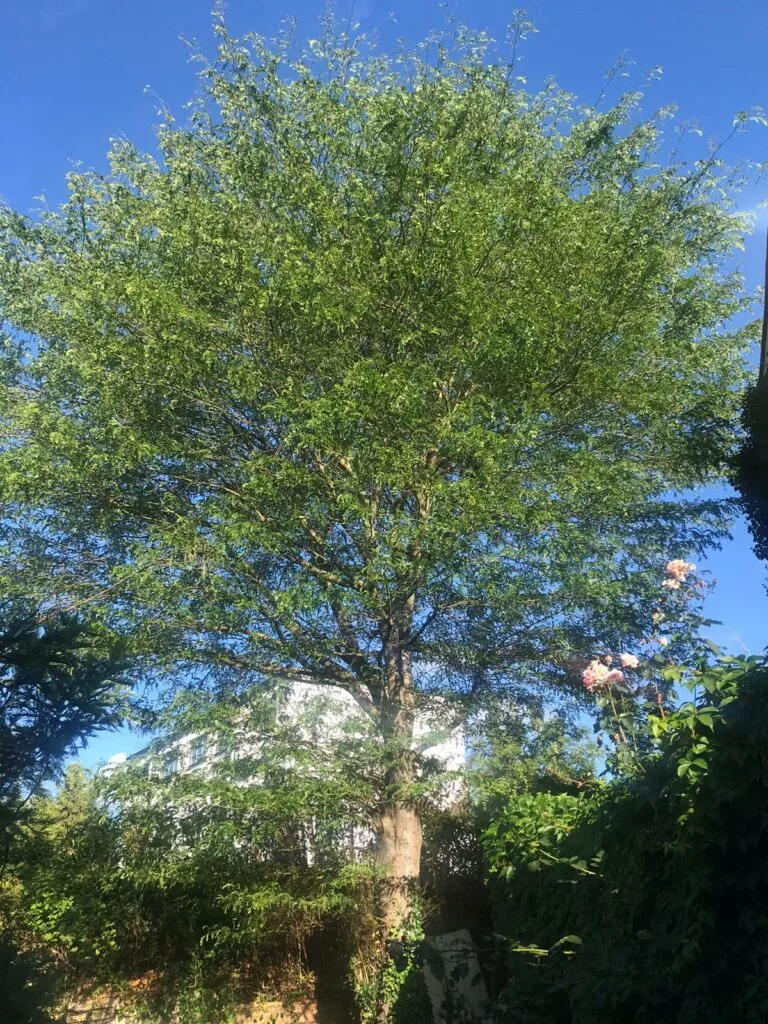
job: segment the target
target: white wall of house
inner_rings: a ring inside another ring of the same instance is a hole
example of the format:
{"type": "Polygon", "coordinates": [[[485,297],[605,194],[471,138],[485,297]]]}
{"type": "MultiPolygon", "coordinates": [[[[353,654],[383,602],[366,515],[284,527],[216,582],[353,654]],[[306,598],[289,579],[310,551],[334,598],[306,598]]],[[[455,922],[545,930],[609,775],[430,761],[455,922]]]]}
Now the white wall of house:
{"type": "MultiPolygon", "coordinates": [[[[320,744],[341,739],[351,721],[359,721],[363,728],[367,723],[366,716],[351,694],[342,689],[305,681],[294,681],[283,690],[278,700],[278,717],[285,722],[298,724],[311,740],[309,721],[314,711],[323,733],[315,737],[320,744]]],[[[113,755],[101,770],[108,773],[127,761],[150,761],[158,774],[186,773],[209,770],[224,753],[220,748],[218,737],[203,733],[189,733],[168,744],[165,748],[153,751],[146,749],[128,757],[123,753],[113,755]]],[[[417,714],[414,731],[414,746],[426,758],[435,760],[447,772],[461,771],[466,762],[465,732],[461,726],[446,725],[445,703],[436,697],[429,708],[417,714]]],[[[233,757],[257,756],[263,738],[244,727],[240,738],[226,754],[233,757]]]]}
{"type": "MultiPolygon", "coordinates": [[[[244,720],[231,744],[223,748],[218,736],[201,732],[184,735],[162,747],[153,746],[127,758],[125,754],[114,755],[101,771],[111,773],[127,763],[145,765],[151,776],[166,778],[175,774],[210,774],[223,759],[257,758],[262,745],[269,738],[247,727],[247,711],[244,720]]],[[[275,695],[278,722],[297,725],[307,740],[321,746],[349,735],[349,725],[359,723],[363,735],[370,729],[370,721],[352,696],[346,690],[295,680],[275,695]]],[[[460,773],[466,762],[465,733],[462,727],[446,723],[448,708],[443,700],[436,698],[416,716],[414,746],[422,756],[436,763],[449,777],[442,778],[432,794],[432,799],[439,807],[451,807],[465,792],[461,777],[451,777],[451,773],[460,773]]],[[[351,825],[344,843],[352,859],[365,859],[374,846],[375,837],[371,828],[351,825]]],[[[311,865],[314,859],[315,821],[308,821],[304,829],[304,844],[307,864],[311,865]]],[[[241,780],[238,785],[249,785],[248,780],[241,780]]]]}

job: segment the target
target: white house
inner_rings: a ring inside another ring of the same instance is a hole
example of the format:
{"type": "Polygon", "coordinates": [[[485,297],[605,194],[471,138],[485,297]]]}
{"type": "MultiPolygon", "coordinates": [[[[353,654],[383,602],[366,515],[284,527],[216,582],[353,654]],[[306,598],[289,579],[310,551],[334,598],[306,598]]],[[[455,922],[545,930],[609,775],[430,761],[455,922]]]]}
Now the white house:
{"type": "MultiPolygon", "coordinates": [[[[165,779],[175,775],[207,774],[223,761],[247,757],[257,759],[262,744],[269,741],[263,732],[248,727],[245,711],[243,725],[234,732],[235,738],[207,732],[191,732],[163,745],[154,743],[132,755],[116,754],[102,768],[103,773],[110,774],[127,764],[144,767],[149,776],[165,779]]],[[[342,689],[304,681],[294,681],[275,691],[275,717],[278,722],[296,725],[305,738],[322,746],[348,735],[350,723],[360,723],[361,734],[370,728],[369,720],[350,693],[342,689]]],[[[459,774],[467,761],[464,727],[445,724],[445,702],[437,696],[416,717],[414,746],[424,758],[439,766],[446,776],[437,789],[434,798],[440,806],[449,807],[463,794],[463,784],[459,774]]],[[[374,834],[367,828],[353,827],[345,841],[354,860],[365,856],[372,846],[374,834]]],[[[307,822],[305,844],[308,863],[312,861],[312,839],[315,823],[307,822]]]]}
{"type": "MultiPolygon", "coordinates": [[[[107,773],[128,762],[146,762],[151,773],[165,777],[176,774],[203,771],[221,759],[255,754],[264,737],[249,732],[246,725],[234,747],[217,735],[191,732],[159,748],[153,744],[131,755],[120,753],[113,755],[101,770],[107,773]]],[[[302,723],[311,705],[323,707],[319,719],[323,734],[318,740],[320,744],[340,739],[351,720],[367,723],[366,716],[350,693],[343,689],[304,681],[293,681],[275,692],[275,713],[279,721],[298,723],[303,732],[309,733],[309,726],[302,723]]],[[[447,772],[459,772],[466,764],[466,745],[464,729],[454,724],[446,725],[443,713],[445,703],[440,697],[433,697],[428,708],[416,714],[414,744],[422,756],[435,761],[447,772]]]]}

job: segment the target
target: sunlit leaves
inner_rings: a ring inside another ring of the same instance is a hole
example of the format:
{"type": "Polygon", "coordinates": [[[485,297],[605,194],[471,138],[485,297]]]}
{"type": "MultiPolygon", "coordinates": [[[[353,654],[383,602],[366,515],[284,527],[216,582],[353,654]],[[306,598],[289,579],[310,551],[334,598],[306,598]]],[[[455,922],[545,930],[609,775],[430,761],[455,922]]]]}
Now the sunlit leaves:
{"type": "Polygon", "coordinates": [[[3,211],[0,297],[10,345],[2,412],[8,431],[1,472],[5,498],[21,511],[37,510],[39,530],[62,555],[43,570],[60,590],[95,599],[112,626],[130,634],[135,649],[178,662],[310,675],[350,689],[372,713],[381,702],[383,626],[396,621],[419,683],[469,691],[477,671],[506,684],[572,680],[570,664],[600,640],[618,648],[640,633],[654,599],[655,575],[670,553],[701,549],[722,534],[726,510],[718,501],[696,502],[688,489],[720,478],[733,447],[744,349],[752,331],[728,326],[746,306],[739,280],[721,269],[742,228],[728,209],[735,175],[707,154],[689,170],[664,160],[663,119],[643,121],[636,93],[607,110],[580,109],[554,87],[528,96],[513,73],[516,50],[492,58],[482,37],[464,33],[457,49],[441,41],[437,66],[417,55],[375,56],[361,43],[324,36],[295,62],[286,39],[273,50],[261,39],[234,40],[218,22],[219,53],[202,71],[203,93],[188,122],[163,121],[157,158],[116,141],[109,174],[74,173],[66,205],[33,221],[3,211]]]}

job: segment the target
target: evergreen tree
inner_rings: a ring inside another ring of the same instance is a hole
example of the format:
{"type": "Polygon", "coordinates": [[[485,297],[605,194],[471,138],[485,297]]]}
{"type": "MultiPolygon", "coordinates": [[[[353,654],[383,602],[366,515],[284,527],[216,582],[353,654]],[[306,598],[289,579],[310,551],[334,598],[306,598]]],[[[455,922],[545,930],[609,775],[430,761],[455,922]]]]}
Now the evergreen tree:
{"type": "Polygon", "coordinates": [[[0,604],[0,808],[7,823],[12,824],[22,803],[45,782],[57,777],[66,757],[74,755],[82,743],[96,730],[114,725],[120,717],[120,674],[123,667],[114,650],[107,649],[95,633],[73,614],[44,610],[28,601],[9,599],[0,604]]]}

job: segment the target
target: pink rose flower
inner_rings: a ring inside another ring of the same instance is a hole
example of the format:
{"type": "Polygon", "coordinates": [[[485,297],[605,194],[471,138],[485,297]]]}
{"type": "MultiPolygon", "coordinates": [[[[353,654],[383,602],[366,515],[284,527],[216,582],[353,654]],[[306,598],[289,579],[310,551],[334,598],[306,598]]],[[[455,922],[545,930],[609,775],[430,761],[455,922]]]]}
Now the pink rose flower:
{"type": "Polygon", "coordinates": [[[634,655],[629,653],[623,653],[619,656],[619,660],[623,668],[637,669],[640,663],[638,658],[634,655]]]}
{"type": "Polygon", "coordinates": [[[665,570],[666,574],[674,580],[681,582],[686,580],[687,575],[695,571],[696,567],[694,564],[681,559],[673,559],[667,563],[665,570]]]}
{"type": "Polygon", "coordinates": [[[597,659],[593,659],[582,674],[582,682],[585,688],[590,692],[599,687],[612,685],[614,683],[623,682],[625,677],[623,673],[616,669],[612,670],[597,659]]]}
{"type": "Polygon", "coordinates": [[[609,674],[609,668],[596,659],[593,659],[590,663],[584,670],[582,674],[582,681],[585,688],[590,691],[603,684],[607,675],[609,674]]]}

